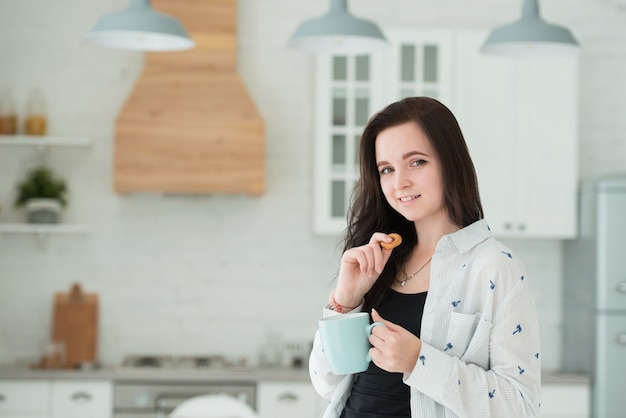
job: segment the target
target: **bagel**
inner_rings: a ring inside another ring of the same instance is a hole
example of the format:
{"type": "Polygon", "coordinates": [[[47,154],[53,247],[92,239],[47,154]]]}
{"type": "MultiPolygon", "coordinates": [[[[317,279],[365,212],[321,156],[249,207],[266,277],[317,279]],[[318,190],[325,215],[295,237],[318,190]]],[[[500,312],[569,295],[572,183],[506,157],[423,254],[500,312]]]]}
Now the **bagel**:
{"type": "Polygon", "coordinates": [[[385,249],[390,250],[397,247],[398,246],[402,243],[402,238],[399,234],[395,233],[391,233],[390,232],[389,237],[393,238],[393,241],[389,243],[382,242],[380,243],[381,247],[385,249]]]}

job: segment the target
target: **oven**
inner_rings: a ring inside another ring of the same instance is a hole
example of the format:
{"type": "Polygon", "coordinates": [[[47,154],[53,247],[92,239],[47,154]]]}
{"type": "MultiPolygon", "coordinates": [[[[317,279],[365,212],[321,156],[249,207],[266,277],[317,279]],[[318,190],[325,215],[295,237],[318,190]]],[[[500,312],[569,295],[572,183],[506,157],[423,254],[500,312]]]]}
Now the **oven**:
{"type": "Polygon", "coordinates": [[[206,394],[226,394],[256,409],[256,383],[252,381],[240,381],[232,380],[224,381],[202,380],[197,375],[203,375],[202,371],[217,367],[233,367],[224,363],[222,357],[171,357],[138,356],[125,359],[123,366],[125,378],[114,381],[114,403],[113,418],[165,418],[182,402],[193,397],[206,394]],[[189,376],[190,372],[197,376],[192,379],[185,380],[185,376],[189,376]]]}
{"type": "Polygon", "coordinates": [[[114,383],[114,418],[166,418],[178,404],[189,398],[204,394],[227,394],[255,408],[255,398],[256,384],[244,382],[234,384],[230,382],[222,384],[218,383],[178,382],[128,381],[122,381],[114,383]]]}

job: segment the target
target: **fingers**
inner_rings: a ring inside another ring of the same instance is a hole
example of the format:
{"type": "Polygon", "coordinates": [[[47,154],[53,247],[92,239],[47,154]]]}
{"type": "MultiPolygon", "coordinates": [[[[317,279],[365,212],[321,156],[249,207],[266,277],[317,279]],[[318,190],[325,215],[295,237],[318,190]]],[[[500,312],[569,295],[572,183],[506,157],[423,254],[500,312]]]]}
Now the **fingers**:
{"type": "Polygon", "coordinates": [[[383,319],[375,309],[372,309],[372,318],[373,322],[379,322],[384,324],[384,326],[377,326],[373,327],[369,338],[370,342],[374,347],[378,347],[382,343],[384,343],[385,339],[389,337],[390,333],[394,331],[393,330],[395,325],[393,323],[383,319]]]}
{"type": "Polygon", "coordinates": [[[385,320],[380,316],[380,315],[375,309],[372,309],[371,313],[372,319],[375,322],[381,322],[385,320]]]}
{"type": "Polygon", "coordinates": [[[376,232],[371,236],[368,246],[372,248],[374,251],[376,266],[376,272],[381,273],[394,248],[401,242],[401,237],[397,234],[388,235],[380,232],[376,232]]]}
{"type": "Polygon", "coordinates": [[[370,243],[376,243],[389,253],[391,253],[391,251],[402,243],[402,238],[398,233],[393,233],[387,234],[378,232],[373,234],[372,238],[370,239],[370,243]]]}
{"type": "Polygon", "coordinates": [[[421,347],[421,341],[414,335],[402,327],[384,319],[380,315],[377,311],[373,309],[372,314],[373,321],[382,323],[386,326],[377,326],[373,328],[369,339],[372,346],[369,352],[370,356],[375,364],[382,369],[391,372],[403,372],[410,373],[415,366],[421,347]]]}
{"type": "Polygon", "coordinates": [[[379,275],[382,271],[384,267],[384,263],[382,253],[380,247],[376,244],[371,244],[371,243],[360,247],[356,247],[346,251],[345,257],[354,260],[358,265],[361,274],[369,276],[379,275]]]}
{"type": "Polygon", "coordinates": [[[384,269],[387,262],[391,256],[392,250],[386,250],[381,248],[381,242],[393,240],[386,234],[378,232],[373,234],[368,243],[364,245],[346,250],[342,256],[339,275],[339,281],[338,288],[342,289],[341,293],[349,293],[353,299],[362,299],[363,295],[371,288],[384,269]]]}
{"type": "Polygon", "coordinates": [[[373,332],[378,328],[383,328],[394,329],[395,326],[393,322],[388,321],[381,317],[379,313],[374,309],[372,309],[371,314],[373,322],[379,322],[383,323],[386,327],[374,327],[372,331],[373,332]]]}
{"type": "Polygon", "coordinates": [[[344,253],[343,261],[353,264],[357,263],[361,274],[371,277],[379,275],[383,270],[393,250],[381,248],[382,243],[387,244],[394,242],[393,236],[378,232],[372,235],[368,244],[358,247],[351,248],[344,253]]]}
{"type": "Polygon", "coordinates": [[[370,245],[362,247],[362,251],[360,253],[360,260],[361,272],[369,276],[380,274],[382,271],[383,265],[381,252],[375,248],[377,247],[370,245]]]}

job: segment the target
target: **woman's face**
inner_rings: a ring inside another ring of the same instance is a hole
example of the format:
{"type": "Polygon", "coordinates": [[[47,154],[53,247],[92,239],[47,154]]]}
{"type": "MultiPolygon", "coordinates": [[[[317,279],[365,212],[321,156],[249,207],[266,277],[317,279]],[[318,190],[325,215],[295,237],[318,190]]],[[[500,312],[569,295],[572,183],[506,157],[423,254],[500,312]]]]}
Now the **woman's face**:
{"type": "Polygon", "coordinates": [[[443,201],[443,187],[441,175],[441,165],[439,159],[422,129],[415,122],[409,122],[404,124],[387,128],[378,134],[375,144],[376,159],[382,191],[391,207],[409,220],[418,223],[429,219],[444,218],[445,212],[443,201]]]}

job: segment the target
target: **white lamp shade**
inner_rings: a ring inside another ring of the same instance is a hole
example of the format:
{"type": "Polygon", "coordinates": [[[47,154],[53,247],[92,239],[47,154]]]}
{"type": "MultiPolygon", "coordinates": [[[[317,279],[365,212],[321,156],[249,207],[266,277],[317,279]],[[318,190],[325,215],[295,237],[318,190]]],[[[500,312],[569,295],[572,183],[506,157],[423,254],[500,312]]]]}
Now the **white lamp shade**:
{"type": "Polygon", "coordinates": [[[382,32],[375,23],[352,16],[347,9],[346,0],[331,0],[331,6],[329,12],[322,16],[305,21],[297,29],[289,40],[290,47],[312,53],[322,53],[338,55],[363,54],[376,52],[389,46],[382,32]]]}
{"type": "Polygon", "coordinates": [[[194,41],[190,38],[182,24],[175,18],[158,12],[151,8],[148,0],[132,0],[131,6],[127,9],[119,12],[112,13],[101,18],[91,32],[87,35],[88,39],[99,45],[120,49],[143,51],[173,51],[189,49],[195,45],[194,41]]]}
{"type": "Polygon", "coordinates": [[[548,23],[540,19],[537,0],[524,0],[522,16],[518,21],[498,27],[492,31],[481,49],[483,53],[499,55],[540,56],[549,56],[575,54],[580,52],[580,46],[568,29],[548,23]]]}

